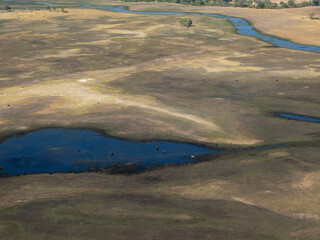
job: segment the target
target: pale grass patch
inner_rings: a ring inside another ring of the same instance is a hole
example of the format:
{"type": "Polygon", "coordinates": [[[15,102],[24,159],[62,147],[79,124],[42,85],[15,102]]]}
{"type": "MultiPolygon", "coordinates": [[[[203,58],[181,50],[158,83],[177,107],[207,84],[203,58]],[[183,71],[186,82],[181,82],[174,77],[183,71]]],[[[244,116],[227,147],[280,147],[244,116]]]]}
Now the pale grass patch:
{"type": "Polygon", "coordinates": [[[273,158],[278,157],[285,157],[290,155],[290,153],[285,151],[281,151],[277,152],[273,152],[268,154],[268,156],[273,158]]]}
{"type": "Polygon", "coordinates": [[[81,83],[86,83],[87,81],[91,81],[95,79],[89,78],[84,78],[86,79],[81,79],[77,81],[81,83]]]}
{"type": "Polygon", "coordinates": [[[249,205],[254,205],[252,202],[244,198],[238,197],[232,197],[232,200],[236,201],[249,205]]]}
{"type": "Polygon", "coordinates": [[[289,77],[295,79],[304,79],[312,77],[319,77],[320,75],[320,71],[315,71],[311,69],[299,69],[297,70],[275,70],[271,71],[271,73],[277,76],[284,77],[289,77]]]}
{"type": "Polygon", "coordinates": [[[60,50],[55,53],[51,54],[49,54],[41,56],[36,56],[39,58],[66,58],[76,56],[87,56],[91,54],[81,54],[81,49],[79,48],[76,49],[72,49],[60,50]]]}
{"type": "Polygon", "coordinates": [[[119,93],[111,92],[103,94],[87,86],[82,85],[77,82],[53,81],[53,82],[37,84],[27,87],[23,89],[14,87],[5,90],[9,95],[4,97],[4,102],[11,102],[15,103],[19,98],[19,101],[27,99],[31,97],[41,99],[41,97],[57,97],[65,103],[51,104],[47,110],[45,109],[36,113],[41,114],[51,112],[60,109],[65,109],[76,115],[91,112],[97,104],[118,105],[125,107],[136,107],[156,112],[165,115],[196,123],[205,126],[211,130],[217,131],[221,131],[220,127],[211,121],[204,119],[199,116],[193,115],[188,113],[180,112],[167,106],[163,106],[155,101],[155,99],[149,96],[141,95],[136,96],[119,93]]]}
{"type": "Polygon", "coordinates": [[[317,172],[309,173],[304,175],[292,176],[293,179],[298,179],[291,182],[287,181],[276,183],[261,182],[251,185],[247,183],[240,183],[233,180],[223,180],[215,179],[203,181],[194,184],[169,187],[160,188],[162,193],[170,195],[175,195],[194,200],[211,200],[218,199],[238,201],[247,204],[270,210],[280,214],[297,218],[320,220],[320,204],[318,200],[320,196],[319,193],[320,171],[317,172]],[[259,183],[261,186],[259,190],[254,186],[259,183]]]}

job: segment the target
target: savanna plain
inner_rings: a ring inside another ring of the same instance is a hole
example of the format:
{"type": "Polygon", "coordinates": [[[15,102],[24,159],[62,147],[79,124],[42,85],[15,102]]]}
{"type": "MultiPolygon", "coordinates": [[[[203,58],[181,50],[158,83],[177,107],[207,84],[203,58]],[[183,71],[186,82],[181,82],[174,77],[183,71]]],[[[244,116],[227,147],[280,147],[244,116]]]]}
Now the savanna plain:
{"type": "MultiPolygon", "coordinates": [[[[19,10],[0,12],[0,137],[2,142],[12,135],[52,127],[79,129],[94,129],[107,136],[137,141],[162,140],[199,144],[212,148],[235,149],[248,149],[265,146],[284,145],[276,148],[214,156],[200,156],[197,163],[161,167],[133,174],[108,174],[99,172],[36,174],[0,178],[0,239],[218,239],[320,239],[320,125],[316,123],[290,120],[278,117],[277,112],[320,117],[320,54],[280,48],[252,37],[239,35],[233,25],[227,20],[202,16],[190,16],[193,23],[189,28],[179,25],[179,16],[163,16],[122,13],[101,10],[72,8],[86,1],[50,1],[65,9],[49,10],[30,2],[9,2],[11,7],[19,10]]],[[[89,3],[93,5],[124,5],[133,10],[146,11],[170,11],[215,13],[246,18],[257,30],[298,43],[320,46],[320,20],[312,20],[307,17],[310,11],[320,15],[320,7],[266,10],[225,7],[200,7],[163,3],[130,3],[96,0],[89,3]]]]}

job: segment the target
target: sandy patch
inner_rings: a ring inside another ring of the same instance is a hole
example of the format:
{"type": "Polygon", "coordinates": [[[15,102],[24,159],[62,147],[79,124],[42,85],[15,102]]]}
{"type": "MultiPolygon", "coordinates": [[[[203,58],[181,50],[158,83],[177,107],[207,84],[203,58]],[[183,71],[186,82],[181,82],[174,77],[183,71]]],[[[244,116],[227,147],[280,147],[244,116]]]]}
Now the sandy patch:
{"type": "Polygon", "coordinates": [[[38,57],[43,58],[66,58],[76,56],[86,56],[91,54],[81,54],[81,49],[77,48],[79,49],[73,49],[59,50],[54,54],[49,54],[41,56],[42,57],[38,56],[38,57]]]}
{"type": "Polygon", "coordinates": [[[243,72],[260,71],[265,69],[261,67],[256,67],[247,65],[239,61],[231,60],[227,59],[231,57],[235,57],[235,55],[222,57],[217,57],[215,58],[211,56],[209,57],[199,56],[199,60],[195,58],[191,60],[186,54],[179,56],[174,56],[173,58],[164,60],[164,62],[159,64],[155,66],[150,66],[149,69],[156,71],[162,71],[173,68],[183,66],[183,67],[199,69],[200,68],[208,72],[243,72]]]}
{"type": "Polygon", "coordinates": [[[244,64],[238,61],[232,61],[227,59],[227,57],[220,57],[218,58],[214,58],[210,60],[212,61],[198,61],[198,63],[200,63],[202,68],[206,70],[208,72],[222,72],[226,71],[229,72],[243,72],[260,71],[264,69],[260,67],[247,66],[244,64]]]}
{"type": "Polygon", "coordinates": [[[215,199],[220,197],[220,194],[224,187],[227,183],[226,181],[218,180],[212,180],[212,181],[204,183],[197,183],[192,185],[186,186],[179,186],[171,187],[163,189],[163,192],[167,194],[176,194],[192,199],[215,199]]]}
{"type": "Polygon", "coordinates": [[[299,181],[293,183],[292,186],[295,189],[303,189],[310,188],[314,186],[315,182],[319,182],[320,178],[320,172],[315,172],[317,173],[310,173],[306,174],[299,179],[301,180],[297,180],[299,181]]]}
{"type": "Polygon", "coordinates": [[[252,205],[254,204],[250,201],[244,198],[236,197],[232,197],[232,200],[237,201],[248,205],[252,205]]]}
{"type": "Polygon", "coordinates": [[[283,152],[277,152],[269,153],[268,156],[273,158],[278,157],[285,157],[290,155],[291,154],[285,151],[281,151],[283,152]]]}
{"type": "Polygon", "coordinates": [[[135,37],[142,38],[146,36],[146,33],[141,31],[133,31],[125,30],[115,29],[111,29],[107,31],[110,33],[120,34],[131,35],[133,36],[131,37],[135,37]]]}
{"type": "Polygon", "coordinates": [[[320,72],[314,71],[310,69],[301,69],[297,70],[287,70],[271,71],[271,74],[273,74],[277,76],[285,77],[289,77],[294,79],[298,79],[314,77],[318,77],[320,76],[320,72]]]}
{"type": "Polygon", "coordinates": [[[94,80],[91,78],[84,78],[86,79],[81,79],[77,81],[81,83],[86,83],[86,82],[94,80]]]}
{"type": "Polygon", "coordinates": [[[88,30],[89,31],[96,31],[107,30],[105,29],[109,30],[111,28],[115,28],[120,26],[124,24],[97,24],[96,26],[88,30]]]}

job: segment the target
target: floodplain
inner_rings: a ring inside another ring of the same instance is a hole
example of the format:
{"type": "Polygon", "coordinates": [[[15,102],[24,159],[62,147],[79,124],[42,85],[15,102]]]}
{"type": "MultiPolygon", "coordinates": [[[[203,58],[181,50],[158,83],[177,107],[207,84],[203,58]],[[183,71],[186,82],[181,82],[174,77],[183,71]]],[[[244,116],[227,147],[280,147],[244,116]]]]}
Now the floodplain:
{"type": "MultiPolygon", "coordinates": [[[[251,37],[239,35],[229,21],[201,16],[191,16],[193,24],[189,29],[178,23],[180,16],[155,16],[87,9],[65,8],[65,10],[18,10],[0,13],[0,136],[3,141],[14,134],[52,127],[79,129],[95,129],[104,135],[136,141],[164,140],[200,144],[213,148],[240,149],[280,144],[289,144],[280,148],[218,156],[203,156],[198,163],[164,167],[136,174],[74,173],[39,174],[0,178],[0,239],[107,239],[198,239],[319,239],[320,212],[319,197],[320,184],[319,141],[320,131],[319,124],[278,118],[277,113],[290,113],[320,118],[319,96],[320,54],[280,48],[251,37]]],[[[97,5],[126,5],[135,10],[208,12],[248,18],[258,30],[300,43],[319,46],[319,22],[300,18],[307,15],[310,8],[297,9],[271,10],[207,7],[202,8],[161,3],[129,3],[96,1],[97,5]],[[295,27],[283,17],[285,13],[296,18],[295,27]],[[276,19],[283,24],[271,25],[264,19],[276,19]],[[299,27],[304,34],[293,34],[299,27]]],[[[320,7],[313,7],[312,11],[318,11],[320,7]]]]}

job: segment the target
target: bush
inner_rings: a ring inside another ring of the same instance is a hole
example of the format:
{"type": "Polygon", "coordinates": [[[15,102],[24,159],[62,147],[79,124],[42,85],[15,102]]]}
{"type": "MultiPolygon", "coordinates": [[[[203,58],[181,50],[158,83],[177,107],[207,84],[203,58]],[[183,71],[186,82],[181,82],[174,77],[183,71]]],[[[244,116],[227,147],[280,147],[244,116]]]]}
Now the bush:
{"type": "Polygon", "coordinates": [[[289,8],[289,5],[284,2],[280,2],[281,7],[284,8],[289,8]]]}
{"type": "Polygon", "coordinates": [[[296,4],[294,0],[289,0],[288,2],[288,6],[292,8],[296,7],[296,4]]]}
{"type": "Polygon", "coordinates": [[[11,11],[11,7],[10,6],[6,4],[6,5],[3,6],[3,10],[6,11],[10,12],[11,11]]]}
{"type": "Polygon", "coordinates": [[[272,9],[274,9],[278,7],[278,4],[274,2],[269,1],[265,1],[265,8],[272,9]]]}
{"type": "Polygon", "coordinates": [[[180,18],[179,21],[180,24],[186,27],[190,27],[192,24],[192,20],[188,18],[180,18]]]}
{"type": "Polygon", "coordinates": [[[261,2],[263,1],[259,2],[258,3],[258,8],[262,8],[261,9],[265,8],[265,2],[261,2]]]}
{"type": "Polygon", "coordinates": [[[296,4],[298,6],[296,7],[301,7],[310,6],[310,2],[304,1],[302,2],[300,2],[296,4]]]}

